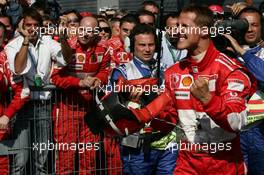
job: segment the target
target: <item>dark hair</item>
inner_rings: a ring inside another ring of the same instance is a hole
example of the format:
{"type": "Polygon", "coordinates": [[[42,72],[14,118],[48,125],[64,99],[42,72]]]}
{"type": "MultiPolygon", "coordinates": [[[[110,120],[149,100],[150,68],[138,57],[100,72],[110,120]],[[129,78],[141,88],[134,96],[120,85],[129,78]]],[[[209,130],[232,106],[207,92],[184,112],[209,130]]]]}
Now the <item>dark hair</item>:
{"type": "Polygon", "coordinates": [[[48,20],[52,22],[52,24],[56,24],[56,21],[54,20],[53,19],[51,16],[47,15],[43,15],[42,17],[42,21],[48,20]]]}
{"type": "Polygon", "coordinates": [[[62,15],[67,15],[71,13],[74,13],[77,17],[79,21],[80,22],[82,18],[82,17],[76,10],[72,9],[68,10],[67,10],[62,13],[62,15]]]}
{"type": "Polygon", "coordinates": [[[24,9],[22,17],[24,18],[29,17],[30,17],[35,20],[38,21],[40,26],[42,25],[42,18],[40,14],[39,14],[35,8],[29,7],[24,9]]]}
{"type": "Polygon", "coordinates": [[[120,18],[119,18],[113,17],[115,18],[111,18],[109,21],[110,23],[119,22],[120,22],[120,18]]]}
{"type": "Polygon", "coordinates": [[[156,7],[159,8],[158,4],[154,1],[150,0],[146,0],[148,1],[145,1],[142,3],[143,7],[148,6],[146,5],[151,5],[156,7]]]}
{"type": "Polygon", "coordinates": [[[155,28],[147,24],[137,24],[133,29],[131,32],[130,37],[129,35],[130,41],[130,48],[131,52],[134,52],[135,36],[139,35],[140,34],[152,34],[154,36],[155,40],[156,47],[157,45],[157,37],[155,28]]]}
{"type": "Polygon", "coordinates": [[[122,24],[126,22],[131,23],[138,24],[138,20],[137,19],[134,15],[130,14],[127,14],[127,15],[121,18],[120,21],[120,26],[122,26],[122,24]]]}
{"type": "Polygon", "coordinates": [[[168,14],[164,17],[165,21],[164,19],[165,23],[168,19],[169,18],[178,18],[180,14],[180,12],[176,12],[174,13],[170,13],[168,14]]]}
{"type": "Polygon", "coordinates": [[[36,9],[37,10],[43,10],[45,14],[50,14],[50,12],[48,6],[46,5],[47,4],[40,1],[37,1],[35,2],[31,5],[31,7],[36,9]]]}
{"type": "Polygon", "coordinates": [[[239,12],[237,16],[238,18],[244,13],[258,13],[260,17],[261,18],[262,18],[262,14],[260,10],[254,7],[250,6],[246,7],[239,12]]]}
{"type": "Polygon", "coordinates": [[[138,11],[137,15],[138,13],[138,19],[139,21],[139,16],[146,16],[144,15],[148,16],[152,16],[155,22],[155,16],[152,12],[145,10],[141,10],[139,11],[138,11]]]}
{"type": "Polygon", "coordinates": [[[187,12],[195,13],[196,15],[196,17],[194,21],[196,25],[200,26],[205,26],[209,27],[213,26],[214,20],[213,21],[214,17],[212,12],[208,7],[204,6],[194,5],[189,5],[191,6],[184,7],[181,12],[182,13],[189,13],[187,12]]]}
{"type": "Polygon", "coordinates": [[[167,20],[170,18],[178,18],[180,14],[180,11],[177,12],[173,13],[171,13],[167,14],[164,18],[163,25],[161,26],[166,27],[167,20]]]}

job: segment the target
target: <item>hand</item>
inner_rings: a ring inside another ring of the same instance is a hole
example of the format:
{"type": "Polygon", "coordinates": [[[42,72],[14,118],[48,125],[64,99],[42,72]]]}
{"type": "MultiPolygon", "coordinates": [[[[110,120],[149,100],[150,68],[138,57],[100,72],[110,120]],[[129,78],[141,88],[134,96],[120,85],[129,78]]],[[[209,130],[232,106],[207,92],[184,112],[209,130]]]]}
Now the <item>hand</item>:
{"type": "Polygon", "coordinates": [[[67,28],[68,20],[67,16],[65,15],[61,16],[60,17],[60,21],[59,25],[60,27],[67,28]]]}
{"type": "Polygon", "coordinates": [[[190,89],[191,92],[193,96],[200,100],[202,103],[206,104],[211,100],[212,96],[209,90],[209,86],[208,81],[207,79],[201,78],[200,77],[196,80],[195,80],[190,89]]]}
{"type": "Polygon", "coordinates": [[[4,115],[0,117],[0,130],[6,130],[8,128],[9,118],[6,116],[4,115]]]}
{"type": "Polygon", "coordinates": [[[235,3],[232,5],[227,5],[226,7],[231,9],[234,16],[238,15],[240,11],[246,7],[247,7],[247,4],[244,2],[237,2],[239,3],[235,3]]]}
{"type": "Polygon", "coordinates": [[[25,37],[23,38],[28,38],[30,35],[30,33],[26,30],[23,28],[24,20],[23,18],[19,23],[18,26],[18,32],[23,36],[25,37]]]}
{"type": "Polygon", "coordinates": [[[139,102],[140,100],[140,98],[144,92],[141,88],[137,88],[133,86],[132,91],[130,93],[129,99],[134,102],[139,102]]]}
{"type": "Polygon", "coordinates": [[[80,81],[79,85],[82,87],[88,87],[92,90],[99,86],[101,84],[101,80],[99,78],[95,77],[92,77],[88,76],[86,77],[82,80],[80,81]]]}
{"type": "Polygon", "coordinates": [[[228,39],[231,43],[231,44],[235,50],[235,51],[241,55],[242,55],[246,52],[239,44],[231,35],[227,34],[221,34],[228,39]]]}

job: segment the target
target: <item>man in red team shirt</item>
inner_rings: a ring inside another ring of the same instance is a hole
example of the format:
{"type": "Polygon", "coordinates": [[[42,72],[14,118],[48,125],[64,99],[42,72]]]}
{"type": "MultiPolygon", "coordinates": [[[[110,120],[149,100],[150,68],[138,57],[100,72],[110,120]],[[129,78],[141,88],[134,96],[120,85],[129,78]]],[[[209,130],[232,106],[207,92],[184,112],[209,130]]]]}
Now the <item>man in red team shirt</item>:
{"type": "MultiPolygon", "coordinates": [[[[101,83],[106,84],[108,79],[108,69],[110,58],[106,47],[98,44],[97,33],[98,35],[98,21],[93,17],[85,17],[80,21],[79,32],[76,38],[71,38],[69,42],[74,54],[74,58],[70,64],[63,68],[55,67],[51,78],[53,83],[58,87],[63,89],[63,96],[58,99],[59,101],[57,106],[55,106],[53,118],[55,123],[54,132],[54,136],[57,143],[64,143],[69,144],[74,143],[79,144],[85,144],[79,150],[79,166],[80,174],[95,174],[95,151],[99,149],[98,136],[92,134],[84,121],[84,115],[90,111],[92,107],[92,93],[88,89],[93,89],[99,86],[101,83]],[[90,151],[85,145],[90,144],[90,151]],[[79,90],[84,88],[87,90],[79,90]]],[[[64,173],[68,174],[73,173],[76,151],[68,149],[58,150],[58,157],[56,161],[56,173],[62,174],[64,173]]]]}
{"type": "Polygon", "coordinates": [[[240,147],[239,138],[239,130],[246,125],[247,118],[246,103],[246,98],[255,91],[255,82],[250,82],[249,76],[243,67],[234,60],[219,52],[211,41],[210,34],[205,30],[213,26],[213,14],[208,8],[199,6],[188,6],[183,9],[179,17],[179,40],[177,44],[177,49],[188,49],[188,54],[187,58],[177,63],[168,69],[165,73],[165,81],[166,87],[173,98],[174,108],[177,112],[176,114],[179,120],[180,127],[183,129],[184,135],[178,147],[180,148],[175,170],[173,175],[213,174],[224,175],[244,174],[244,170],[243,159],[240,147]]]}
{"type": "Polygon", "coordinates": [[[131,31],[135,26],[138,22],[136,18],[133,15],[129,14],[121,18],[120,23],[120,34],[119,36],[115,36],[108,40],[109,49],[111,57],[111,67],[114,68],[120,65],[120,64],[129,62],[132,58],[132,54],[129,51],[129,44],[128,46],[129,41],[128,37],[129,37],[131,31]]]}
{"type": "MultiPolygon", "coordinates": [[[[0,141],[2,141],[8,138],[10,128],[9,127],[9,122],[11,119],[19,110],[29,99],[29,89],[25,87],[23,87],[23,78],[20,76],[14,77],[9,68],[6,55],[3,49],[4,47],[4,42],[6,35],[6,29],[4,25],[0,21],[0,93],[1,97],[0,104],[0,141]],[[8,88],[10,85],[14,94],[14,95],[10,103],[6,108],[7,101],[6,96],[7,98],[8,88]]],[[[0,170],[1,174],[5,175],[9,174],[9,159],[6,155],[1,155],[0,158],[0,170]]]]}

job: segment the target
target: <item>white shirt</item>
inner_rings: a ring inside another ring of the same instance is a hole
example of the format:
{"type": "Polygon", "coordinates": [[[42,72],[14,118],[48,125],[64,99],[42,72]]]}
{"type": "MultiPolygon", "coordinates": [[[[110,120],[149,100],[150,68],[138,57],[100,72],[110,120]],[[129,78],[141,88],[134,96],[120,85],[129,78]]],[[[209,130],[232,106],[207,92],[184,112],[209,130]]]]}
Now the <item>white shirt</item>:
{"type": "MultiPolygon", "coordinates": [[[[177,49],[173,46],[171,44],[166,37],[166,32],[162,31],[162,37],[161,58],[161,63],[163,63],[168,68],[173,65],[180,60],[186,57],[187,55],[187,50],[179,50],[177,49]]],[[[158,57],[157,56],[157,54],[155,52],[154,58],[158,57]]]]}
{"type": "MultiPolygon", "coordinates": [[[[61,45],[50,37],[51,36],[41,36],[43,37],[39,38],[35,46],[34,45],[30,43],[29,45],[28,52],[28,56],[26,66],[25,68],[20,75],[24,75],[26,79],[29,86],[34,86],[34,78],[37,73],[41,78],[44,84],[45,85],[46,85],[50,83],[50,77],[52,65],[52,61],[55,61],[59,64],[61,64],[61,66],[66,65],[66,63],[62,55],[61,49],[61,45]]],[[[15,72],[14,63],[16,54],[18,53],[21,47],[24,40],[23,36],[19,36],[9,42],[6,46],[5,49],[10,66],[11,71],[15,74],[15,72]]],[[[46,93],[40,96],[41,99],[48,99],[49,97],[49,93],[46,93]]]]}

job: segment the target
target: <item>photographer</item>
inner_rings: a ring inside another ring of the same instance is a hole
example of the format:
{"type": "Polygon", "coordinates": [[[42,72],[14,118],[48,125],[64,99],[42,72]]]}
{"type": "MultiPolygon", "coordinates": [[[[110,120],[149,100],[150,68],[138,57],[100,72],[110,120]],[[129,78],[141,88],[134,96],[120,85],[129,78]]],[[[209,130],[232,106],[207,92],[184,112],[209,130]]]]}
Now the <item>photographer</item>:
{"type": "Polygon", "coordinates": [[[264,109],[264,98],[260,89],[263,88],[264,78],[263,70],[264,68],[264,54],[263,41],[261,37],[262,23],[262,17],[260,12],[256,9],[252,7],[246,7],[237,15],[241,19],[246,19],[249,24],[249,28],[247,32],[244,37],[247,45],[241,46],[232,36],[224,34],[224,36],[229,39],[236,53],[240,55],[245,65],[249,70],[256,78],[259,84],[259,90],[253,95],[249,101],[249,115],[247,119],[249,123],[253,123],[253,125],[247,130],[241,133],[241,145],[244,156],[245,161],[248,167],[249,174],[257,174],[259,175],[264,174],[264,168],[262,164],[264,160],[264,132],[263,134],[264,123],[262,118],[264,109]]]}

